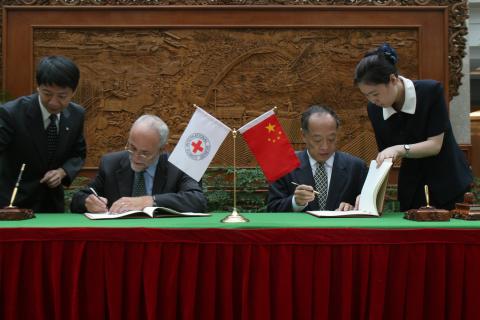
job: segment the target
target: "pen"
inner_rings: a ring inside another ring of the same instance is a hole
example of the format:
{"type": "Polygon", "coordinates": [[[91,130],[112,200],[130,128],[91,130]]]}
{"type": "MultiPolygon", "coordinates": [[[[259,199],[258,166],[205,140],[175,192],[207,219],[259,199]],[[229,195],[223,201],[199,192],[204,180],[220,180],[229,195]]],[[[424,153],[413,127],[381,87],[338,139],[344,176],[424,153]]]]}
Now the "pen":
{"type": "Polygon", "coordinates": [[[13,207],[13,203],[16,197],[20,181],[21,181],[21,178],[26,165],[27,164],[23,163],[18,177],[16,183],[11,197],[10,204],[8,207],[8,208],[12,208],[13,207]]]}
{"type": "MultiPolygon", "coordinates": [[[[296,185],[294,186],[299,186],[299,184],[292,181],[291,184],[296,185]]],[[[319,195],[319,192],[315,190],[313,190],[313,193],[319,195]]]]}
{"type": "Polygon", "coordinates": [[[102,200],[97,193],[92,187],[88,188],[91,190],[93,195],[104,204],[106,205],[105,201],[102,200]]]}

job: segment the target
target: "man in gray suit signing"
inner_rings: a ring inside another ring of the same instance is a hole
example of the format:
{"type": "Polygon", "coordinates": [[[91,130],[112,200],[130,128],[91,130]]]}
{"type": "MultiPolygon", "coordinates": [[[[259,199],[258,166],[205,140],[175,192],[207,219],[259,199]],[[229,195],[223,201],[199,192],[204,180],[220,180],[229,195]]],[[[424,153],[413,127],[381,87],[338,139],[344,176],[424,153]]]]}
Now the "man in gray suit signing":
{"type": "Polygon", "coordinates": [[[101,160],[97,176],[87,187],[77,192],[73,197],[71,205],[71,211],[81,213],[87,212],[96,213],[109,211],[119,213],[131,210],[141,210],[145,207],[152,206],[159,206],[166,207],[183,212],[206,212],[206,199],[201,188],[197,182],[168,162],[168,154],[163,151],[168,138],[169,129],[162,119],[152,115],[143,115],[135,121],[130,131],[128,141],[124,151],[111,153],[103,156],[101,160]]]}
{"type": "Polygon", "coordinates": [[[267,208],[271,212],[288,212],[314,210],[351,210],[358,206],[357,198],[360,193],[368,171],[364,161],[347,153],[336,151],[337,130],[340,122],[338,117],[334,111],[328,107],[324,106],[313,105],[302,114],[301,127],[303,139],[306,144],[306,150],[297,153],[301,165],[293,171],[270,185],[267,208]]]}

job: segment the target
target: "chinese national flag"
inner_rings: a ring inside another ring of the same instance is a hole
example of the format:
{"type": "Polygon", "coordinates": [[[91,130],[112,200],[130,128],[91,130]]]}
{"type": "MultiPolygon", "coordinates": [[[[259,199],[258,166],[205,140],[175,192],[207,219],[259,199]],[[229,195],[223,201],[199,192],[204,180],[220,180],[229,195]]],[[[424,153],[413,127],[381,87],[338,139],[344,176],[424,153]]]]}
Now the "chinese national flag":
{"type": "Polygon", "coordinates": [[[251,121],[238,130],[243,136],[249,147],[263,171],[268,181],[273,182],[291,171],[300,165],[300,163],[291,145],[289,140],[274,113],[272,109],[262,115],[251,121]]]}

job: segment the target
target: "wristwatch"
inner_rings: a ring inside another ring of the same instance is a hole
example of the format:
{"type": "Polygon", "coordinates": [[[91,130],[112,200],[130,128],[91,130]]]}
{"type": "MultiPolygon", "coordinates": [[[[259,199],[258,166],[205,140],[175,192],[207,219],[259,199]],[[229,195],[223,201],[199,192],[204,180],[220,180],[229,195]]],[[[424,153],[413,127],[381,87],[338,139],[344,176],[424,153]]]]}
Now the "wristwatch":
{"type": "Polygon", "coordinates": [[[405,152],[405,153],[404,157],[408,158],[410,150],[411,150],[411,148],[409,144],[404,144],[404,147],[403,145],[405,152]]]}

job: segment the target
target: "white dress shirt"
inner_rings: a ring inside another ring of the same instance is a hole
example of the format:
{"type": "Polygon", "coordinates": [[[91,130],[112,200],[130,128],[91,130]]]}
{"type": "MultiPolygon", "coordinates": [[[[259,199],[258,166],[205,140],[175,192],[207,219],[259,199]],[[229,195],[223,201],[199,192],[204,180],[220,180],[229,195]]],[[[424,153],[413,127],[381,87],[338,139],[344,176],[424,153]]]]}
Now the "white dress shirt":
{"type": "MultiPolygon", "coordinates": [[[[41,101],[40,96],[38,96],[41,111],[44,127],[45,131],[50,123],[50,118],[49,118],[51,114],[43,105],[41,101]]],[[[60,113],[56,114],[55,115],[57,119],[56,121],[57,129],[57,134],[59,130],[60,113]]]]}

